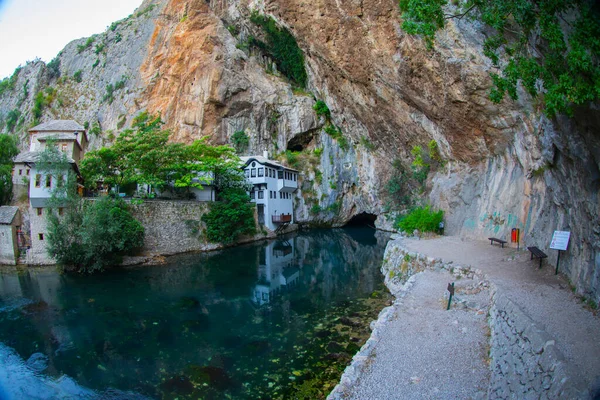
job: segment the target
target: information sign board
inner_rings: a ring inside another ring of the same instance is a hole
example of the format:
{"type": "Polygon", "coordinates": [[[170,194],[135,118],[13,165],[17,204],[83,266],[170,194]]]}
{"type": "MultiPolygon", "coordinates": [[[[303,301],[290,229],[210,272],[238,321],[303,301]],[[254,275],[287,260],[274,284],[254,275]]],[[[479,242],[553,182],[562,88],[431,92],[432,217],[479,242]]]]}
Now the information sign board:
{"type": "Polygon", "coordinates": [[[553,235],[553,237],[550,246],[551,249],[559,250],[563,250],[563,251],[567,249],[569,240],[570,238],[570,232],[566,231],[555,231],[553,235]]]}

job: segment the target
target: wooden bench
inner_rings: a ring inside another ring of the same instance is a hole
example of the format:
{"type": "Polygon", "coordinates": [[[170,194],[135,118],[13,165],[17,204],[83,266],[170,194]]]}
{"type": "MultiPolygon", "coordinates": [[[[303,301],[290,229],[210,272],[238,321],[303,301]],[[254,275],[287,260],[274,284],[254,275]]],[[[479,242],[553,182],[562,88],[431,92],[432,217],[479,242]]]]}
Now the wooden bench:
{"type": "Polygon", "coordinates": [[[490,240],[490,243],[492,246],[493,242],[497,242],[502,245],[501,246],[503,249],[503,245],[508,242],[507,241],[500,239],[491,237],[487,239],[490,240]]]}
{"type": "Polygon", "coordinates": [[[533,260],[534,257],[540,259],[540,264],[539,268],[543,267],[542,266],[542,262],[543,258],[547,258],[548,256],[542,251],[538,248],[534,246],[530,247],[527,247],[527,249],[531,252],[531,256],[530,260],[533,260]]]}

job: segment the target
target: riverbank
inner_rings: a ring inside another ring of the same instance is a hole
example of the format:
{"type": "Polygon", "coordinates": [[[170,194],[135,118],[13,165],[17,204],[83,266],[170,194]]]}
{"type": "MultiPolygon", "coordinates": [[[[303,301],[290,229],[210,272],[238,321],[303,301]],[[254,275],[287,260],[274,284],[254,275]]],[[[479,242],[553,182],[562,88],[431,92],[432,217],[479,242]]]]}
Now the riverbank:
{"type": "Polygon", "coordinates": [[[597,333],[600,329],[600,319],[572,293],[564,277],[553,275],[553,267],[547,265],[539,271],[527,252],[490,245],[486,242],[466,241],[452,236],[423,240],[397,238],[388,243],[382,268],[388,288],[397,297],[394,305],[382,311],[370,339],[344,373],[341,382],[328,398],[379,399],[408,398],[586,398],[597,380],[596,372],[600,370],[600,345],[597,340],[597,333]],[[455,281],[457,301],[450,311],[444,312],[447,283],[455,281]]]}

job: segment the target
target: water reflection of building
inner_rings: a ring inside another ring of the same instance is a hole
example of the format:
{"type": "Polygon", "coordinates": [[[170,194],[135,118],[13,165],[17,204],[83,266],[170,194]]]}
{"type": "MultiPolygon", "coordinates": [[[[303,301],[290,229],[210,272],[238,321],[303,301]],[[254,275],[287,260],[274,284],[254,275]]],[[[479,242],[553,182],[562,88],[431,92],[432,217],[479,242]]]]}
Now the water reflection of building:
{"type": "Polygon", "coordinates": [[[257,305],[263,305],[269,303],[281,292],[295,286],[299,280],[299,269],[295,266],[294,259],[294,248],[293,243],[286,240],[278,240],[270,243],[262,249],[259,254],[258,277],[258,281],[255,286],[252,301],[257,305]]]}

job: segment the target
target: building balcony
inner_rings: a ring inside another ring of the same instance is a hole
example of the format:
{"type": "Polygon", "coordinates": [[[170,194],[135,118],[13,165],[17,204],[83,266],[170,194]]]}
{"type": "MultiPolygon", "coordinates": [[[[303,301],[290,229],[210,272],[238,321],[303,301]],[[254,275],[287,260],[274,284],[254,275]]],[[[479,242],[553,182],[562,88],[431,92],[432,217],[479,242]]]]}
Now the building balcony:
{"type": "Polygon", "coordinates": [[[285,214],[281,214],[279,215],[273,215],[272,218],[272,222],[275,223],[291,223],[292,219],[292,218],[291,214],[283,215],[285,214]]]}
{"type": "Polygon", "coordinates": [[[298,182],[296,181],[284,179],[278,179],[277,184],[277,189],[278,191],[291,192],[295,191],[298,187],[298,182]]]}

